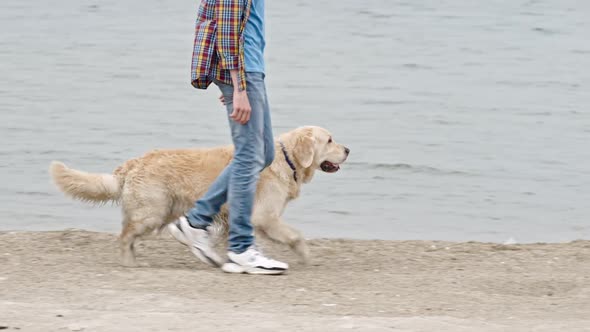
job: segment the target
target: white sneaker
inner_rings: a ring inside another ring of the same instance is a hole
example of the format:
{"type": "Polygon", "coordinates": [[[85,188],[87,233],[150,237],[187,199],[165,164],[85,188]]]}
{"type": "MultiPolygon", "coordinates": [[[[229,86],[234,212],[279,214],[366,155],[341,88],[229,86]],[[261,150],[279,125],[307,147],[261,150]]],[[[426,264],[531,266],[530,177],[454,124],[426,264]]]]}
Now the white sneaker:
{"type": "Polygon", "coordinates": [[[210,244],[210,240],[209,239],[210,235],[207,229],[201,229],[190,226],[185,216],[181,216],[178,220],[168,224],[168,229],[170,234],[183,244],[188,246],[193,254],[202,261],[214,267],[220,267],[224,262],[222,258],[214,251],[210,244]]]}
{"type": "Polygon", "coordinates": [[[190,246],[190,244],[186,238],[180,226],[179,220],[176,220],[172,222],[168,224],[167,223],[167,228],[170,234],[177,240],[184,245],[189,246],[190,246]]]}
{"type": "Polygon", "coordinates": [[[229,273],[236,273],[259,274],[273,275],[282,274],[288,269],[288,264],[265,257],[262,253],[253,246],[252,246],[245,251],[245,252],[238,254],[232,252],[228,252],[229,261],[222,266],[222,271],[229,273]]]}

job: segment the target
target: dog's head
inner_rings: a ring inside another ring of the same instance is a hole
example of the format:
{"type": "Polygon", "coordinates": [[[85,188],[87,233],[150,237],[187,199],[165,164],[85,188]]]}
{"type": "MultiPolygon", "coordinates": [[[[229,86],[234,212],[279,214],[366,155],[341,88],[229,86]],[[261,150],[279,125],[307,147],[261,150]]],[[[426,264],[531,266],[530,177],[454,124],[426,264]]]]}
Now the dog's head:
{"type": "Polygon", "coordinates": [[[330,132],[324,128],[312,126],[298,128],[291,132],[292,153],[296,161],[300,167],[306,170],[314,170],[319,169],[330,174],[336,172],[340,169],[340,165],[347,160],[350,150],[344,146],[336,142],[330,132]]]}

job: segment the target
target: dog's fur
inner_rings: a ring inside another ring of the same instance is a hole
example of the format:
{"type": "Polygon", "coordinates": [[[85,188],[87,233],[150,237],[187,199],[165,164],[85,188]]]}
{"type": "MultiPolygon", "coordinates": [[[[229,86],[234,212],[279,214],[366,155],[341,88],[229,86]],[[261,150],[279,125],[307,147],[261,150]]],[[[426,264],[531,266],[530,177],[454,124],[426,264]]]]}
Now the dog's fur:
{"type": "MultiPolygon", "coordinates": [[[[63,163],[55,161],[50,165],[50,173],[59,189],[69,196],[80,200],[98,203],[112,201],[121,203],[123,215],[123,228],[119,238],[123,266],[136,266],[134,243],[137,238],[153,231],[162,229],[166,224],[176,219],[193,206],[195,201],[202,196],[221,171],[230,163],[234,147],[228,146],[207,149],[156,150],[136,159],[129,160],[115,170],[113,174],[91,174],[66,167],[63,163]]],[[[309,182],[320,165],[326,161],[338,165],[346,160],[349,151],[343,146],[331,141],[331,134],[323,128],[307,126],[296,129],[279,136],[297,170],[298,181],[294,181],[293,172],[287,162],[279,144],[275,142],[275,158],[272,164],[261,173],[257,189],[252,222],[258,234],[262,234],[275,241],[289,245],[306,262],[309,256],[308,248],[300,232],[283,222],[281,216],[288,202],[298,197],[301,184],[309,182]]],[[[225,205],[218,217],[227,224],[227,211],[225,205]]]]}

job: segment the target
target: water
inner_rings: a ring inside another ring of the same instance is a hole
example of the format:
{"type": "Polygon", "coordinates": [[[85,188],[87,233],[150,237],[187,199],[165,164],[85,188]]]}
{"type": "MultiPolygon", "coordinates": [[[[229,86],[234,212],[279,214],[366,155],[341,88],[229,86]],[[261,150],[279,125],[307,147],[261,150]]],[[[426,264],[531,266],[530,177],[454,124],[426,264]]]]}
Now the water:
{"type": "MultiPolygon", "coordinates": [[[[503,241],[511,238],[518,242],[565,241],[590,237],[590,110],[590,1],[477,1],[310,0],[304,1],[267,1],[268,31],[268,86],[276,134],[307,123],[324,126],[352,150],[351,158],[338,174],[320,174],[303,189],[303,196],[289,207],[283,218],[310,237],[329,237],[503,241]]],[[[5,0],[0,4],[0,200],[0,229],[37,230],[63,229],[71,227],[117,232],[121,224],[117,207],[93,208],[67,199],[52,186],[46,169],[54,158],[86,171],[109,172],[125,160],[155,148],[207,146],[230,143],[226,120],[214,88],[204,92],[189,86],[189,71],[196,1],[146,0],[62,0],[58,2],[5,0]]]]}

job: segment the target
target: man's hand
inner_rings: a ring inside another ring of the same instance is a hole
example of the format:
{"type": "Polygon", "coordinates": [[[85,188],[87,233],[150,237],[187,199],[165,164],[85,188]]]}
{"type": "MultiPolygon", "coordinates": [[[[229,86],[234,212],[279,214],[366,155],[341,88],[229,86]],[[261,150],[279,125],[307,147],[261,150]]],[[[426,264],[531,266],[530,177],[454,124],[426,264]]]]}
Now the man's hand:
{"type": "MultiPolygon", "coordinates": [[[[234,87],[233,100],[233,111],[230,115],[230,118],[239,123],[243,125],[247,123],[250,119],[251,109],[246,90],[240,91],[238,87],[239,86],[238,77],[238,70],[230,70],[232,81],[234,87]]],[[[225,104],[224,98],[221,102],[225,104]]]]}
{"type": "Polygon", "coordinates": [[[240,91],[236,89],[233,94],[233,111],[230,115],[230,118],[239,123],[243,125],[247,123],[250,119],[251,109],[246,91],[240,91]]]}

